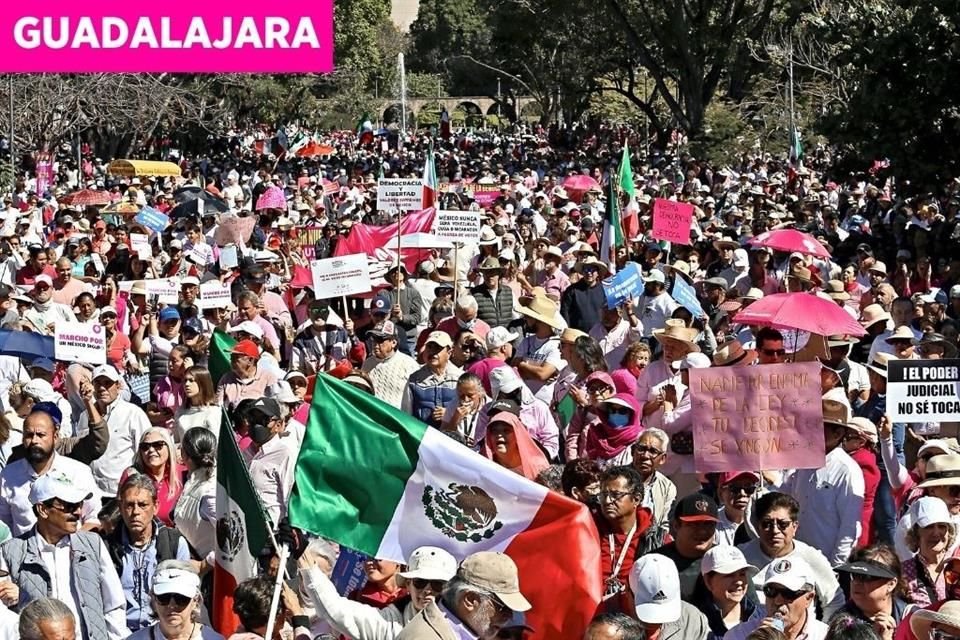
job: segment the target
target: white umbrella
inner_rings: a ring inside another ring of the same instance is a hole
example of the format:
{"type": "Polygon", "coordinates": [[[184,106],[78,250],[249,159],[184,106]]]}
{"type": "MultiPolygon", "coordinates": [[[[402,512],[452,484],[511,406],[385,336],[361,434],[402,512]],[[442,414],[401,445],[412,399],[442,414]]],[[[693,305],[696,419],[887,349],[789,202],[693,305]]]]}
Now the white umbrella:
{"type": "Polygon", "coordinates": [[[453,248],[453,242],[439,238],[432,234],[424,232],[417,232],[410,234],[401,236],[399,244],[401,249],[430,249],[434,248],[441,249],[449,249],[453,248]]]}

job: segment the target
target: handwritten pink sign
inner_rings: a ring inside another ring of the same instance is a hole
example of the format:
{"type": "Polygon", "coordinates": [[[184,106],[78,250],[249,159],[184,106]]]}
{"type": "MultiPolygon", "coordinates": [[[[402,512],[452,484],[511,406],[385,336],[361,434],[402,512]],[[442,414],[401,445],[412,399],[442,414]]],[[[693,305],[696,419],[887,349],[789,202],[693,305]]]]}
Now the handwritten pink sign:
{"type": "Polygon", "coordinates": [[[276,0],[266,3],[245,0],[217,5],[189,2],[134,3],[111,0],[78,3],[55,0],[44,3],[3,3],[0,7],[0,73],[180,72],[287,73],[329,72],[333,70],[333,0],[306,2],[299,0],[276,0]]]}
{"type": "Polygon", "coordinates": [[[690,235],[693,213],[693,206],[687,203],[676,202],[664,199],[655,199],[653,213],[653,225],[652,234],[654,238],[680,244],[690,244],[690,235]]]}
{"type": "Polygon", "coordinates": [[[821,468],[825,462],[821,396],[820,364],[816,362],[698,369],[690,369],[690,394],[692,409],[695,469],[702,473],[747,470],[799,468],[821,468]]]}

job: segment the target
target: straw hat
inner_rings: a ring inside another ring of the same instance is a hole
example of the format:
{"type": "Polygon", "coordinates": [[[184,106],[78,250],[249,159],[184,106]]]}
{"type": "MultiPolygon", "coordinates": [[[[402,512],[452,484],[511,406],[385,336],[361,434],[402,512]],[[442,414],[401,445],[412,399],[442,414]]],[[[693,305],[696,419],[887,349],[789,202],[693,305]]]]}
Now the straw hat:
{"type": "Polygon", "coordinates": [[[499,238],[496,234],[492,227],[484,226],[481,231],[480,238],[478,244],[482,246],[496,244],[499,242],[499,238]]]}
{"type": "Polygon", "coordinates": [[[956,485],[960,484],[960,454],[952,453],[934,456],[927,462],[925,481],[918,486],[922,488],[941,486],[956,485]]]}
{"type": "Polygon", "coordinates": [[[870,268],[869,266],[868,272],[880,273],[885,276],[887,275],[887,268],[884,262],[880,261],[876,261],[870,268]]]}
{"type": "Polygon", "coordinates": [[[688,262],[681,260],[677,260],[671,265],[665,265],[665,268],[670,269],[684,276],[686,280],[690,281],[691,277],[690,272],[690,267],[688,262]]]}
{"type": "Polygon", "coordinates": [[[832,335],[827,338],[827,346],[830,348],[835,347],[848,346],[859,343],[859,339],[846,335],[832,335]]]}
{"type": "Polygon", "coordinates": [[[719,250],[727,249],[734,250],[740,248],[740,244],[733,240],[725,238],[714,240],[713,247],[719,250]]]}
{"type": "Polygon", "coordinates": [[[590,244],[581,241],[573,248],[568,252],[570,253],[583,254],[587,254],[596,257],[597,253],[590,244]]]}
{"type": "Polygon", "coordinates": [[[606,277],[609,273],[609,268],[606,263],[593,256],[588,256],[577,264],[576,271],[581,273],[585,267],[592,266],[603,272],[602,277],[606,277]]]}
{"type": "Polygon", "coordinates": [[[854,417],[849,420],[847,427],[855,431],[869,442],[874,443],[878,442],[878,431],[876,426],[872,421],[867,418],[861,417],[854,417]]]}
{"type": "Polygon", "coordinates": [[[958,351],[956,346],[939,333],[925,333],[920,340],[914,339],[913,344],[922,348],[928,345],[939,345],[944,348],[944,358],[952,358],[956,357],[958,351]]]}
{"type": "Polygon", "coordinates": [[[745,301],[746,300],[755,301],[764,298],[764,292],[760,289],[755,287],[751,287],[746,293],[740,296],[740,299],[745,301]]]}
{"type": "Polygon", "coordinates": [[[845,290],[843,282],[839,280],[829,280],[824,288],[825,293],[831,298],[836,301],[845,301],[850,299],[850,295],[845,290]]]}
{"type": "Polygon", "coordinates": [[[885,340],[886,344],[891,344],[896,341],[904,340],[909,341],[912,343],[915,341],[915,336],[912,330],[906,326],[898,326],[885,340]]]}
{"type": "Polygon", "coordinates": [[[575,343],[577,339],[588,335],[587,333],[573,328],[565,328],[560,337],[561,343],[572,345],[575,343]]]}
{"type": "Polygon", "coordinates": [[[823,422],[826,424],[832,424],[845,427],[849,426],[850,416],[850,410],[847,404],[834,400],[822,399],[823,422]]]}
{"type": "Polygon", "coordinates": [[[758,353],[754,350],[745,350],[739,340],[733,339],[725,343],[714,352],[713,361],[714,366],[720,367],[727,366],[731,366],[739,363],[750,364],[756,359],[758,353]]]}
{"type": "Polygon", "coordinates": [[[794,278],[806,283],[812,283],[812,275],[810,269],[795,264],[790,270],[788,277],[794,278]]]}
{"type": "Polygon", "coordinates": [[[871,304],[864,308],[861,314],[860,324],[865,328],[867,328],[879,322],[888,322],[891,318],[890,314],[884,310],[882,306],[878,304],[871,304]]]}
{"type": "Polygon", "coordinates": [[[698,334],[696,329],[686,327],[684,321],[679,319],[667,319],[665,328],[653,330],[653,335],[656,340],[662,344],[666,341],[671,340],[685,344],[692,351],[701,351],[695,341],[698,334]]]}
{"type": "Polygon", "coordinates": [[[141,280],[133,281],[130,291],[130,295],[147,295],[147,291],[145,281],[141,280]]]}
{"type": "Polygon", "coordinates": [[[910,618],[910,628],[916,638],[926,638],[930,637],[931,626],[935,623],[946,626],[960,628],[960,601],[951,600],[946,602],[936,611],[928,609],[918,609],[910,618]]]}
{"type": "Polygon", "coordinates": [[[502,268],[498,258],[491,256],[484,259],[476,268],[480,271],[500,271],[502,268]]]}
{"type": "Polygon", "coordinates": [[[877,353],[872,361],[866,367],[885,378],[888,376],[888,363],[892,360],[898,359],[893,354],[885,353],[877,353]]]}
{"type": "Polygon", "coordinates": [[[555,329],[561,329],[562,326],[557,317],[559,309],[559,305],[552,300],[544,296],[536,296],[527,305],[519,307],[517,311],[522,315],[532,318],[537,321],[542,322],[555,329]]]}

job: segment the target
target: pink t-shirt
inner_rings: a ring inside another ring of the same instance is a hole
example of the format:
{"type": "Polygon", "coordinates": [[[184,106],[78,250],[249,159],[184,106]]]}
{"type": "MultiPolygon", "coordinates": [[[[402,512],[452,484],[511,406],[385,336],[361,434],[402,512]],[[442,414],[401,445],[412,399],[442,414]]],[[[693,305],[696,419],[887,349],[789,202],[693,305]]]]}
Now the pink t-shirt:
{"type": "Polygon", "coordinates": [[[492,394],[490,379],[490,374],[493,370],[503,366],[508,366],[504,360],[489,357],[472,364],[467,368],[467,372],[477,375],[481,380],[483,386],[488,396],[492,394]]]}

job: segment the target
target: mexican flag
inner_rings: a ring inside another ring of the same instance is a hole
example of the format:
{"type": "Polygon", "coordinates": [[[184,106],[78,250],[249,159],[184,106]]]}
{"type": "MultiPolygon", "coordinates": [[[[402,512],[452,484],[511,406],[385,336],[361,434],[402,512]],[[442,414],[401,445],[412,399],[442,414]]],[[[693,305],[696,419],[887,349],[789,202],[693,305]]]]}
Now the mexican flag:
{"type": "Polygon", "coordinates": [[[422,177],[423,190],[422,197],[422,208],[427,209],[435,206],[437,194],[439,190],[438,180],[435,167],[432,141],[426,156],[422,177]]]}
{"type": "Polygon", "coordinates": [[[581,638],[602,597],[598,535],[587,508],[492,462],[434,429],[357,389],[323,373],[317,377],[306,434],[296,468],[296,483],[289,510],[291,524],[377,558],[404,562],[416,547],[430,545],[444,548],[460,560],[478,550],[500,550],[510,555],[519,567],[521,592],[534,604],[526,619],[536,630],[535,638],[581,638]]]}
{"type": "Polygon", "coordinates": [[[625,245],[625,241],[620,210],[619,196],[614,186],[614,182],[611,179],[606,206],[605,222],[601,239],[601,258],[607,262],[611,274],[616,273],[616,248],[625,245]]]}
{"type": "Polygon", "coordinates": [[[357,125],[356,131],[358,139],[358,144],[362,146],[372,143],[374,139],[373,125],[369,117],[369,113],[364,113],[357,125]]]}
{"type": "Polygon", "coordinates": [[[790,146],[789,153],[789,161],[795,166],[802,166],[801,162],[804,155],[800,134],[794,125],[791,125],[790,129],[789,142],[790,146]]]}
{"type": "Polygon", "coordinates": [[[627,239],[636,237],[639,233],[639,207],[637,200],[629,153],[627,144],[625,144],[619,169],[619,187],[621,192],[627,194],[628,200],[621,213],[621,228],[627,239]]]}
{"type": "Polygon", "coordinates": [[[212,333],[208,362],[208,368],[215,388],[221,377],[231,370],[231,350],[237,342],[234,338],[219,328],[212,333]]]}
{"type": "Polygon", "coordinates": [[[229,418],[224,410],[218,440],[217,467],[217,540],[212,617],[213,627],[226,638],[237,630],[239,619],[233,612],[233,594],[238,584],[257,575],[259,571],[257,559],[269,540],[269,531],[266,517],[234,437],[229,418]]]}

